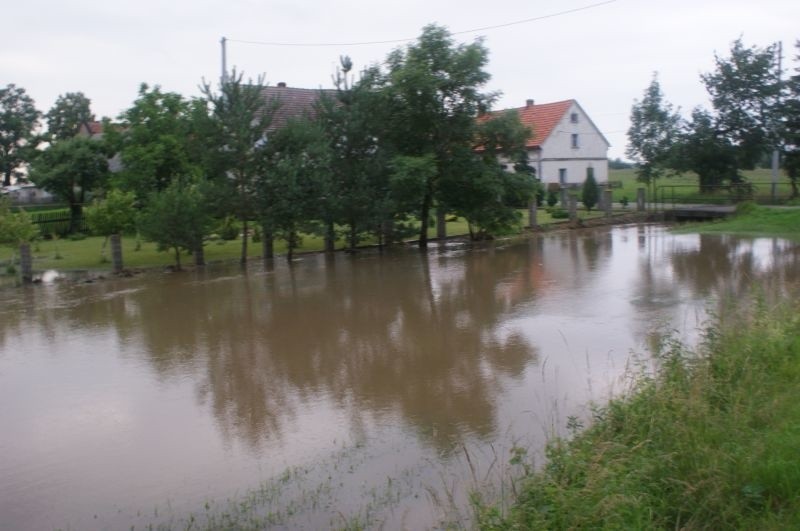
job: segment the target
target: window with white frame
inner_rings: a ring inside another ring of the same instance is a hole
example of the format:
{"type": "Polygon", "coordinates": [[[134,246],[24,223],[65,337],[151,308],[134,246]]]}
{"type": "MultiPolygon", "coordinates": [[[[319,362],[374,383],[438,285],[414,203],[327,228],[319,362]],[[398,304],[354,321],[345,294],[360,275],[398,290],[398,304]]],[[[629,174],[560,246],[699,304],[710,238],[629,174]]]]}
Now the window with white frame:
{"type": "Polygon", "coordinates": [[[575,124],[578,123],[578,113],[571,113],[570,119],[571,123],[575,124]]]}
{"type": "Polygon", "coordinates": [[[558,170],[559,176],[559,184],[566,184],[567,180],[567,169],[565,168],[561,168],[558,170]]]}
{"type": "Polygon", "coordinates": [[[579,135],[577,134],[572,134],[571,137],[571,146],[574,150],[575,149],[579,148],[579,135]]]}

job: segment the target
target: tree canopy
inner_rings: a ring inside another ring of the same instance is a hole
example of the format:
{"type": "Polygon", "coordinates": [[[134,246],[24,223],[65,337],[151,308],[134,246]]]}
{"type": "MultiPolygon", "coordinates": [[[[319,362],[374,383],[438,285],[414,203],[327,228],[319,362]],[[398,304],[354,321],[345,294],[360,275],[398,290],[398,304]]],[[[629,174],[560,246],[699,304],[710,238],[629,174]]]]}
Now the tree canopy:
{"type": "Polygon", "coordinates": [[[61,94],[45,116],[48,128],[47,137],[52,141],[64,140],[74,137],[83,125],[88,128],[90,122],[94,121],[94,116],[90,109],[91,101],[81,92],[61,94]]]}
{"type": "Polygon", "coordinates": [[[36,108],[34,101],[23,88],[10,84],[4,88],[0,88],[0,168],[3,174],[3,186],[11,186],[11,178],[18,169],[35,158],[37,142],[35,132],[38,127],[41,114],[36,108]]]}

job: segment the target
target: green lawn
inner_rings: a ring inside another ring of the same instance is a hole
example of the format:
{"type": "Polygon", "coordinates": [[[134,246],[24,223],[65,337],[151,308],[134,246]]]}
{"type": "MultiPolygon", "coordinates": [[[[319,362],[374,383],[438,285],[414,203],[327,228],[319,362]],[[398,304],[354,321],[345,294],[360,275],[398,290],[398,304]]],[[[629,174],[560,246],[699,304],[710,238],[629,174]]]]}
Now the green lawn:
{"type": "MultiPolygon", "coordinates": [[[[675,202],[711,202],[714,198],[703,197],[698,191],[698,178],[692,172],[671,177],[665,177],[657,181],[657,186],[665,189],[658,194],[660,198],[663,192],[665,198],[671,201],[674,196],[675,202]]],[[[636,180],[635,169],[625,169],[623,170],[609,170],[609,180],[622,182],[622,188],[613,188],[613,195],[614,201],[620,201],[624,195],[631,203],[635,202],[638,188],[645,186],[636,180]]],[[[742,172],[745,178],[755,186],[756,199],[761,202],[769,200],[771,193],[771,169],[756,169],[742,172]]],[[[786,201],[791,193],[791,187],[785,175],[781,173],[777,190],[777,194],[780,201],[786,201]]],[[[650,191],[648,187],[647,192],[649,198],[650,191]]]]}
{"type": "Polygon", "coordinates": [[[697,233],[710,234],[717,233],[738,234],[748,236],[776,236],[794,240],[800,240],[800,207],[770,207],[758,206],[751,203],[744,203],[738,209],[736,215],[730,218],[713,222],[691,223],[683,225],[675,230],[684,233],[697,233]]]}
{"type": "MultiPolygon", "coordinates": [[[[110,247],[103,248],[105,238],[100,237],[89,237],[74,241],[68,238],[41,240],[33,244],[34,270],[41,271],[49,269],[68,270],[111,270],[110,247]]],[[[174,254],[170,251],[158,251],[154,243],[138,240],[133,236],[122,237],[124,265],[129,268],[162,267],[174,264],[174,254]]],[[[208,262],[239,259],[241,251],[241,239],[229,241],[219,240],[209,241],[205,247],[205,257],[208,262]]],[[[323,239],[314,235],[303,235],[301,247],[296,252],[309,252],[323,250],[323,239]]],[[[468,225],[462,217],[447,222],[447,236],[463,236],[469,234],[468,225]]],[[[541,227],[555,226],[568,221],[563,219],[553,219],[543,207],[538,213],[538,222],[541,227]]],[[[260,258],[262,254],[262,244],[249,242],[247,255],[252,258],[260,258]]],[[[0,264],[8,264],[16,250],[6,247],[0,247],[0,264]]],[[[586,219],[602,217],[603,213],[596,210],[589,212],[579,209],[579,218],[586,219]]],[[[286,254],[286,244],[278,239],[275,243],[275,253],[286,254]]],[[[522,221],[516,232],[520,232],[527,221],[527,211],[521,209],[522,221]]],[[[187,265],[192,263],[192,257],[185,252],[182,256],[182,264],[187,265]]],[[[431,226],[428,232],[430,238],[436,238],[436,228],[431,226]]],[[[344,248],[345,244],[343,240],[338,240],[336,248],[344,248]]],[[[372,245],[375,241],[365,240],[361,245],[372,245]]]]}

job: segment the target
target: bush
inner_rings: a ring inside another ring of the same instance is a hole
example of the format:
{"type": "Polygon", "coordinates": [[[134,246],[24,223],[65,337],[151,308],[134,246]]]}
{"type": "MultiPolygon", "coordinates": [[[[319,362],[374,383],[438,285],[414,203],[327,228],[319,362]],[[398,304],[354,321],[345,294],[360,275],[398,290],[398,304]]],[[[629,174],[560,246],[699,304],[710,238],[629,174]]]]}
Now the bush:
{"type": "Polygon", "coordinates": [[[565,210],[560,208],[557,208],[552,210],[550,214],[553,219],[568,219],[569,215],[568,211],[565,210]]]}
{"type": "Polygon", "coordinates": [[[552,208],[553,207],[557,204],[559,200],[556,191],[552,189],[547,192],[547,205],[552,208]]]}
{"type": "Polygon", "coordinates": [[[224,240],[236,240],[241,232],[241,226],[238,220],[233,216],[226,216],[222,221],[215,232],[224,240]]]}

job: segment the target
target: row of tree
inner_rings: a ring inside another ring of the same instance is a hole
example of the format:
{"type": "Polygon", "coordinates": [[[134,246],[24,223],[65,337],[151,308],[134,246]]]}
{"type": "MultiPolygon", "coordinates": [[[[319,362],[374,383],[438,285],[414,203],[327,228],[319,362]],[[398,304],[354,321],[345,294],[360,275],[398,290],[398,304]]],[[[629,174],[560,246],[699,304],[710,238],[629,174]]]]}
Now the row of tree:
{"type": "MultiPolygon", "coordinates": [[[[793,197],[797,197],[800,174],[800,67],[796,68],[796,74],[783,79],[780,61],[780,44],[764,47],[746,47],[739,38],[732,45],[729,57],[715,56],[715,70],[700,76],[712,103],[712,111],[697,106],[687,121],[664,97],[655,74],[641,101],[636,101],[632,108],[627,155],[637,162],[638,179],[653,186],[658,178],[675,173],[691,171],[697,173],[701,192],[711,190],[725,184],[744,184],[741,170],[752,169],[770,159],[773,150],[781,154],[782,166],[791,182],[793,197]]],[[[800,41],[795,45],[800,50],[800,41]]]]}
{"type": "MultiPolygon", "coordinates": [[[[388,55],[384,68],[374,65],[354,76],[350,59],[344,57],[334,79],[336,91],[322,91],[313,116],[295,117],[280,127],[272,127],[278,103],[264,100],[263,79],[247,80],[234,72],[216,91],[204,82],[201,97],[191,99],[142,84],[136,101],[113,123],[105,119],[102,140],[77,133],[89,129],[93,118],[87,97],[80,93],[62,95],[46,115],[48,133],[36,136],[36,125],[41,116],[23,90],[12,85],[0,91],[0,140],[0,160],[7,185],[18,168],[30,163],[29,179],[69,202],[76,221],[90,191],[97,198],[112,198],[111,190],[131,195],[142,232],[167,247],[201,253],[203,237],[209,233],[214,220],[234,215],[243,228],[241,261],[246,261],[248,236],[257,225],[264,238],[265,256],[271,256],[273,238],[285,239],[290,254],[299,245],[301,233],[322,234],[330,251],[337,236],[343,235],[351,248],[368,236],[386,244],[409,235],[413,223],[419,225],[419,245],[425,247],[433,210],[464,216],[475,239],[507,230],[519,220],[515,207],[527,204],[538,186],[532,169],[526,163],[524,144],[530,133],[513,113],[490,120],[475,120],[494,103],[497,94],[486,92],[488,51],[481,41],[457,45],[446,29],[433,25],[426,27],[417,41],[388,55]],[[120,171],[109,172],[108,158],[116,156],[120,171]],[[517,171],[507,171],[499,156],[514,164],[517,171]]],[[[106,213],[98,219],[126,218],[123,213],[106,213]]],[[[108,230],[126,228],[110,222],[108,230]]],[[[115,195],[116,205],[129,203],[115,195]]],[[[100,201],[95,208],[109,208],[100,201]]]]}

